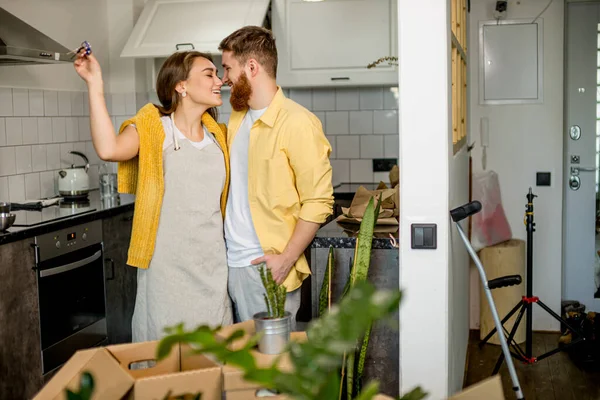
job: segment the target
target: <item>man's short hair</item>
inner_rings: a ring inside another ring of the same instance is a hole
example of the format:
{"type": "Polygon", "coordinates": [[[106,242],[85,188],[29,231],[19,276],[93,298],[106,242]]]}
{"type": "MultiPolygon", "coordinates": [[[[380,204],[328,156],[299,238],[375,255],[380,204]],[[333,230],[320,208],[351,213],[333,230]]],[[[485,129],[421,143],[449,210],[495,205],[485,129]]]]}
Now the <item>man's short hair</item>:
{"type": "Polygon", "coordinates": [[[238,62],[245,64],[249,58],[253,58],[257,60],[271,77],[276,78],[276,74],[278,61],[277,50],[274,37],[271,31],[261,27],[255,26],[247,26],[237,30],[222,40],[219,46],[219,51],[231,51],[238,62]]]}

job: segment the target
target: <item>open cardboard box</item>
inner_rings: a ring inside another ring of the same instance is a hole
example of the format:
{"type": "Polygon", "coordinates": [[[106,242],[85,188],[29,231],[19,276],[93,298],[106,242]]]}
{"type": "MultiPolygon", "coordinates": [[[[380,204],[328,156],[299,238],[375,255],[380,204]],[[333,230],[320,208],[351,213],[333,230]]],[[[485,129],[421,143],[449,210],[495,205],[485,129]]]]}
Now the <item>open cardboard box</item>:
{"type": "Polygon", "coordinates": [[[158,341],[117,345],[78,351],[71,358],[41,390],[33,400],[66,400],[65,389],[78,390],[81,376],[86,370],[91,373],[95,381],[94,400],[109,400],[124,399],[131,400],[152,399],[163,400],[170,391],[171,397],[202,392],[202,400],[221,400],[222,386],[222,377],[221,366],[202,355],[191,354],[188,346],[176,345],[167,358],[154,363],[158,341]],[[148,361],[152,362],[148,368],[130,369],[148,361]]]}
{"type": "MultiPolygon", "coordinates": [[[[224,399],[229,400],[247,400],[260,399],[264,398],[256,395],[264,390],[258,384],[247,381],[243,378],[244,372],[236,367],[228,365],[224,365],[222,369],[223,373],[223,381],[224,399]]],[[[254,321],[246,321],[222,328],[218,335],[219,337],[224,338],[241,329],[245,332],[244,336],[232,343],[231,349],[238,349],[244,346],[252,336],[256,333],[255,328],[254,321]]],[[[292,370],[293,367],[288,352],[281,355],[269,355],[253,350],[252,353],[259,367],[270,367],[277,359],[279,369],[287,372],[292,370]]],[[[306,332],[291,332],[290,337],[290,341],[303,342],[307,340],[306,332]]],[[[275,396],[263,397],[270,400],[285,400],[290,399],[286,396],[280,394],[275,396]]]]}
{"type": "MultiPolygon", "coordinates": [[[[489,378],[464,389],[464,390],[448,398],[447,400],[505,400],[503,389],[499,374],[489,378]]],[[[385,395],[376,395],[373,400],[393,400],[393,398],[385,395]]]]}

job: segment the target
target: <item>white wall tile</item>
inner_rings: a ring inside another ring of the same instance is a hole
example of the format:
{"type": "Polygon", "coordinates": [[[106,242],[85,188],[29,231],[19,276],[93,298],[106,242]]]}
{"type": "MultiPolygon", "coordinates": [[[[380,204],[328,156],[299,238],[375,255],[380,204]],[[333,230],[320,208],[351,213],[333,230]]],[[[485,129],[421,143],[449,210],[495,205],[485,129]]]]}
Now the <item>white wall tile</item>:
{"type": "Polygon", "coordinates": [[[360,158],[360,140],[359,136],[342,135],[336,137],[336,142],[337,148],[336,152],[337,158],[346,159],[356,159],[360,158]]]}
{"type": "Polygon", "coordinates": [[[9,202],[9,193],[8,178],[6,177],[0,177],[0,201],[5,202],[9,202]]]}
{"type": "Polygon", "coordinates": [[[136,100],[135,93],[126,93],[125,96],[125,115],[130,116],[132,116],[136,114],[136,100]]]}
{"type": "MultiPolygon", "coordinates": [[[[230,90],[222,90],[221,93],[221,98],[223,103],[219,108],[221,112],[226,113],[230,113],[232,112],[232,108],[230,102],[230,90]]],[[[160,104],[155,96],[154,92],[150,93],[148,93],[148,97],[146,103],[148,102],[152,102],[155,104],[160,104]]]]}
{"type": "Polygon", "coordinates": [[[0,146],[5,146],[6,144],[6,131],[5,118],[0,118],[0,146]]]}
{"type": "Polygon", "coordinates": [[[313,89],[312,94],[312,111],[332,111],[336,110],[336,94],[335,89],[313,89]]]}
{"type": "Polygon", "coordinates": [[[115,93],[111,95],[112,103],[112,114],[110,115],[126,115],[126,104],[125,97],[126,97],[124,93],[115,93]]]}
{"type": "Polygon", "coordinates": [[[5,118],[6,128],[6,145],[10,146],[13,145],[22,145],[22,125],[21,118],[5,118]]]}
{"type": "Polygon", "coordinates": [[[88,94],[89,93],[85,92],[83,94],[83,104],[82,115],[85,116],[89,116],[89,99],[88,94]]]}
{"type": "Polygon", "coordinates": [[[41,198],[41,194],[40,173],[32,173],[25,175],[25,194],[26,200],[37,200],[41,198]]]}
{"type": "MultiPolygon", "coordinates": [[[[219,122],[222,123],[228,124],[228,122],[230,118],[231,114],[229,113],[219,113],[219,122]]],[[[119,128],[118,126],[117,129],[119,128]]]]}
{"type": "Polygon", "coordinates": [[[78,131],[79,131],[78,124],[78,119],[75,117],[68,117],[70,118],[66,118],[66,141],[69,142],[75,142],[79,140],[79,136],[78,131]]]}
{"type": "Polygon", "coordinates": [[[59,91],[58,94],[58,115],[63,116],[71,116],[71,92],[65,91],[59,91]]]}
{"type": "Polygon", "coordinates": [[[83,165],[83,162],[80,157],[77,157],[69,153],[74,150],[73,143],[61,143],[60,146],[60,154],[61,168],[70,167],[74,162],[74,158],[76,158],[78,163],[81,162],[81,165],[83,165]]]}
{"type": "Polygon", "coordinates": [[[91,140],[90,121],[89,117],[79,117],[78,120],[78,126],[79,140],[82,141],[91,140]]]}
{"type": "Polygon", "coordinates": [[[376,134],[398,134],[398,110],[387,110],[385,111],[374,111],[373,122],[374,127],[372,131],[376,134]]]}
{"type": "Polygon", "coordinates": [[[384,136],[376,135],[364,135],[360,137],[360,158],[365,159],[382,158],[384,153],[384,147],[383,140],[384,136]]]}
{"type": "Polygon", "coordinates": [[[13,94],[13,116],[29,116],[29,95],[27,89],[18,89],[16,88],[12,90],[13,94]]]}
{"type": "Polygon", "coordinates": [[[15,148],[16,156],[16,173],[19,174],[29,173],[32,172],[32,155],[30,146],[19,146],[15,148]]]}
{"type": "Polygon", "coordinates": [[[29,116],[44,116],[44,96],[42,90],[29,90],[29,116]]]}
{"type": "Polygon", "coordinates": [[[369,134],[373,133],[373,111],[351,111],[350,114],[350,134],[369,134]]]}
{"type": "MultiPolygon", "coordinates": [[[[84,154],[86,153],[86,142],[77,142],[73,144],[73,150],[76,151],[80,152],[84,154]]],[[[76,158],[80,159],[82,158],[78,157],[76,158]]],[[[86,155],[87,157],[87,154],[86,155]]]]}
{"type": "Polygon", "coordinates": [[[328,135],[349,134],[349,112],[326,112],[326,122],[325,133],[328,135]]]}
{"type": "Polygon", "coordinates": [[[399,158],[399,135],[386,135],[384,138],[384,158],[399,158]]]}
{"type": "Polygon", "coordinates": [[[99,169],[98,165],[91,165],[88,171],[89,175],[89,186],[91,189],[95,189],[99,187],[99,169]]]}
{"type": "Polygon", "coordinates": [[[336,88],[336,110],[359,110],[359,93],[358,89],[350,88],[336,88]]]}
{"type": "Polygon", "coordinates": [[[0,88],[0,116],[13,116],[13,108],[12,89],[8,88],[0,88]]]}
{"type": "Polygon", "coordinates": [[[398,87],[386,87],[388,88],[384,88],[384,109],[388,110],[391,109],[398,109],[398,99],[399,95],[398,91],[398,87]]]}
{"type": "Polygon", "coordinates": [[[38,126],[38,143],[42,144],[45,143],[50,143],[53,141],[52,126],[52,119],[47,117],[37,118],[38,126]]]}
{"type": "Polygon", "coordinates": [[[36,172],[45,171],[47,168],[47,152],[46,145],[31,145],[32,157],[32,171],[36,172]]]}
{"type": "Polygon", "coordinates": [[[44,116],[58,116],[58,95],[56,91],[52,91],[44,90],[44,116]]]}
{"type": "Polygon", "coordinates": [[[66,124],[65,117],[56,117],[52,119],[52,130],[53,142],[58,143],[62,143],[66,141],[66,124]]]}
{"type": "Polygon", "coordinates": [[[336,151],[337,147],[336,140],[336,136],[326,136],[326,138],[330,144],[332,150],[329,157],[330,159],[334,159],[337,158],[337,153],[336,151]]]}
{"type": "Polygon", "coordinates": [[[125,116],[118,116],[116,117],[115,118],[115,125],[114,123],[115,129],[115,133],[119,133],[118,132],[121,126],[129,117],[125,116]]]}
{"type": "Polygon", "coordinates": [[[0,176],[12,175],[16,174],[16,164],[15,151],[15,147],[0,147],[0,176]]]}
{"type": "Polygon", "coordinates": [[[53,197],[57,194],[56,185],[56,176],[57,176],[55,171],[46,171],[40,173],[41,198],[48,198],[53,197]]]}
{"type": "Polygon", "coordinates": [[[326,124],[325,112],[317,111],[318,112],[313,112],[316,117],[321,121],[322,129],[325,130],[326,124]]]}
{"type": "Polygon", "coordinates": [[[89,161],[90,165],[97,165],[101,163],[103,163],[102,162],[97,155],[97,154],[94,148],[93,143],[92,141],[85,142],[86,144],[86,150],[87,151],[83,152],[87,157],[89,161]]]}
{"type": "Polygon", "coordinates": [[[383,88],[379,87],[372,88],[361,88],[359,93],[360,103],[360,110],[370,110],[383,109],[384,105],[383,96],[383,88]]]}
{"type": "Polygon", "coordinates": [[[60,157],[60,144],[49,144],[46,146],[47,154],[47,170],[53,170],[61,168],[60,157]]]}
{"type": "Polygon", "coordinates": [[[290,98],[297,103],[298,103],[310,110],[313,107],[312,102],[312,89],[290,89],[290,98]]]}
{"type": "Polygon", "coordinates": [[[28,117],[22,119],[22,144],[38,144],[38,122],[36,117],[28,117]]]}
{"type": "Polygon", "coordinates": [[[10,202],[23,202],[25,199],[25,188],[24,175],[13,175],[8,178],[9,186],[9,196],[10,202]]]}
{"type": "Polygon", "coordinates": [[[390,187],[389,172],[374,172],[374,181],[372,182],[380,183],[378,182],[383,182],[389,187],[390,187]]]}
{"type": "Polygon", "coordinates": [[[74,116],[82,116],[83,114],[83,107],[84,99],[83,101],[84,96],[87,96],[87,93],[81,92],[72,92],[70,93],[71,97],[71,115],[74,116]]]}
{"type": "Polygon", "coordinates": [[[350,179],[352,183],[369,183],[373,182],[372,160],[350,160],[350,179]]]}
{"type": "MultiPolygon", "coordinates": [[[[137,92],[135,96],[135,104],[136,108],[135,109],[136,111],[146,105],[149,101],[148,93],[144,92],[137,92]]],[[[223,103],[225,103],[224,94],[224,92],[222,92],[222,97],[223,103]]],[[[222,108],[223,106],[219,107],[222,108]]]]}
{"type": "Polygon", "coordinates": [[[336,160],[331,160],[330,162],[332,166],[332,181],[334,185],[341,183],[346,183],[350,182],[350,160],[344,160],[338,159],[336,160]]]}

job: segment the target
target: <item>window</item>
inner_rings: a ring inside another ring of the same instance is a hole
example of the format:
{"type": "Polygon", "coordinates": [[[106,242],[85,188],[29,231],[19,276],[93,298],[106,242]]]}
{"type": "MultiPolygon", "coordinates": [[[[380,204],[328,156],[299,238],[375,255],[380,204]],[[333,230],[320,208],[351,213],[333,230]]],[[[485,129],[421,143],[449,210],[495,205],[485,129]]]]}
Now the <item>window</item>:
{"type": "Polygon", "coordinates": [[[453,149],[455,154],[466,144],[467,128],[467,53],[467,19],[466,0],[451,0],[451,39],[452,45],[451,52],[452,80],[452,137],[453,149]]]}

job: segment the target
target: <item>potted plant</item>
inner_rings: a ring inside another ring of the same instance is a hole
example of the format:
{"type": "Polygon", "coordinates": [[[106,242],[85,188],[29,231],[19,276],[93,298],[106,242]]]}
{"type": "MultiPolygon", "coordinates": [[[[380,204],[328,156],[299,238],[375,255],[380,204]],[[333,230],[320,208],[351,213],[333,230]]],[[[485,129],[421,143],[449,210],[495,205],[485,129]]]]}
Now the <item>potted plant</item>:
{"type": "Polygon", "coordinates": [[[253,317],[256,333],[260,335],[258,346],[259,352],[266,354],[279,354],[284,352],[290,338],[291,324],[291,313],[285,311],[285,304],[287,291],[283,285],[278,285],[274,280],[270,271],[264,264],[258,267],[265,290],[264,298],[266,307],[266,311],[256,313],[253,317]]]}

